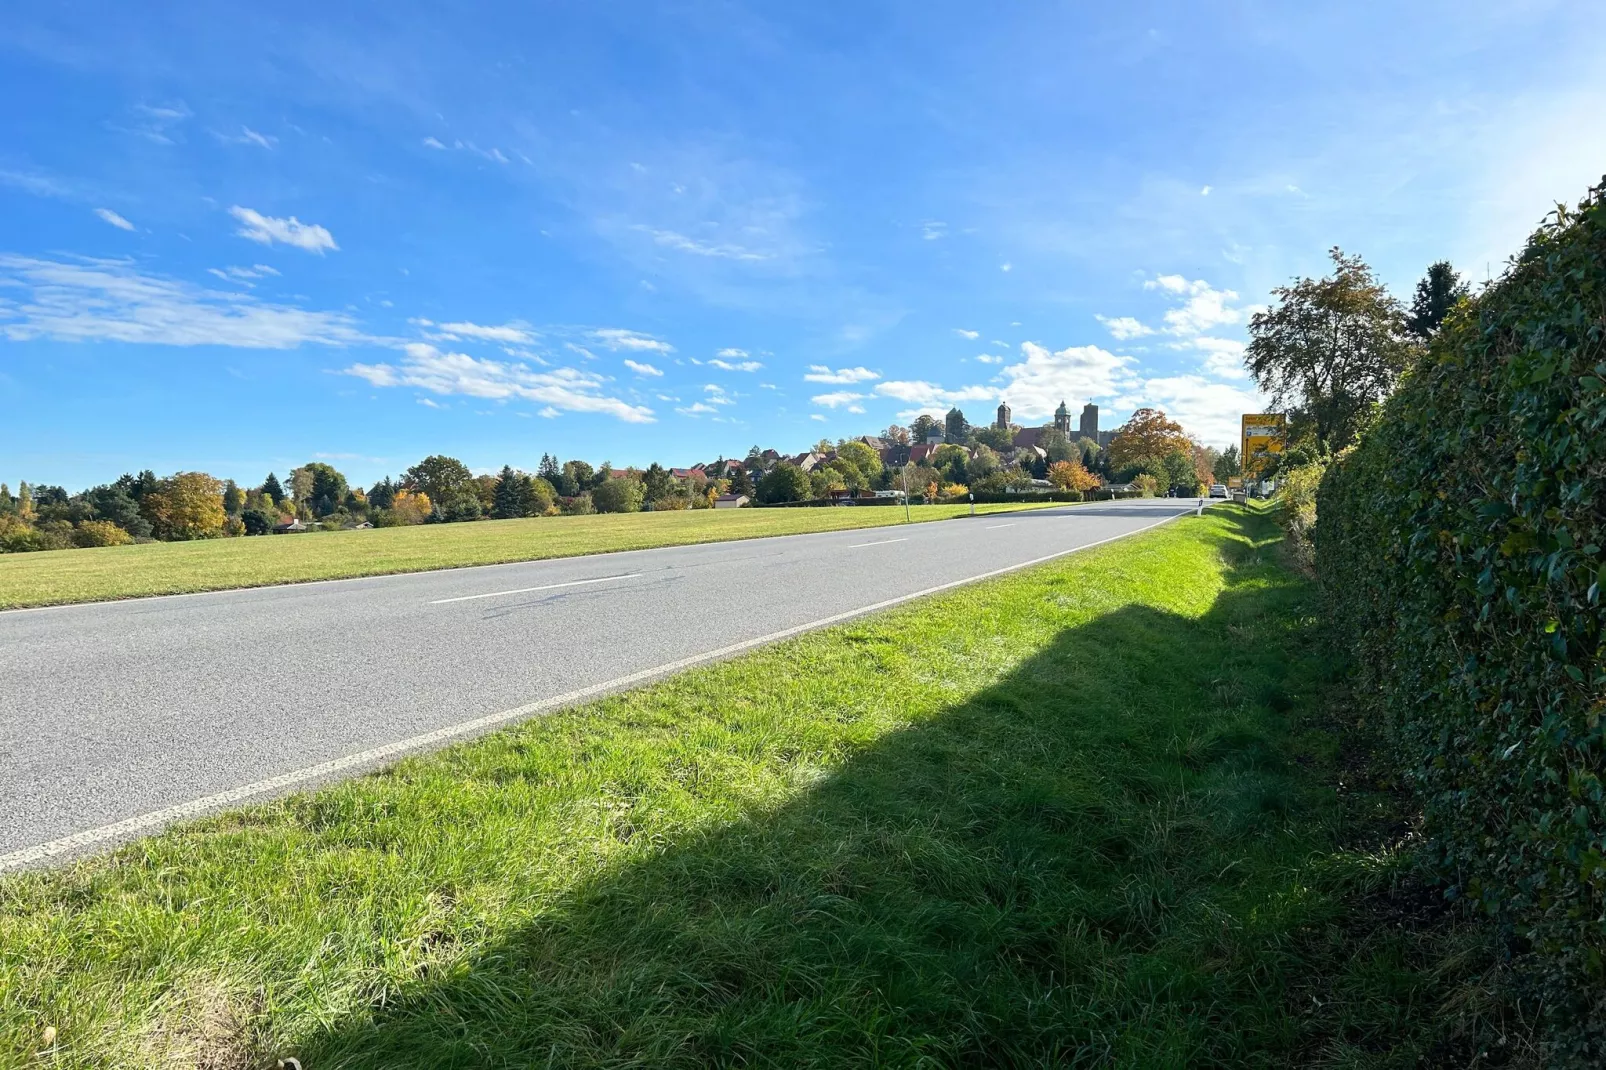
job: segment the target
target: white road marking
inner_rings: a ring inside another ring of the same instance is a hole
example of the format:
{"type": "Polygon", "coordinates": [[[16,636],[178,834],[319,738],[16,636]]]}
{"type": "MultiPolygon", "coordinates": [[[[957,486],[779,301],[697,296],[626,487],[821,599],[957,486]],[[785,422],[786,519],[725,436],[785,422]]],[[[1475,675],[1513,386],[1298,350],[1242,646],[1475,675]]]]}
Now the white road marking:
{"type": "Polygon", "coordinates": [[[986,526],[985,530],[993,530],[1015,526],[1014,523],[1003,524],[986,526]]]}
{"type": "Polygon", "coordinates": [[[941,592],[1045,563],[1051,560],[1135,535],[1184,516],[1186,512],[1171,515],[1132,531],[821,618],[817,620],[673,661],[555,696],[242,786],[0,855],[0,870],[18,867],[213,811],[251,798],[368,765],[473,734],[712,661],[941,592]]]}
{"type": "Polygon", "coordinates": [[[859,548],[877,546],[908,541],[908,538],[896,538],[860,544],[852,544],[847,548],[859,548]]]}
{"type": "Polygon", "coordinates": [[[639,577],[642,573],[633,573],[551,584],[532,587],[449,598],[430,601],[428,605],[437,605],[486,598],[556,589],[639,577]]]}

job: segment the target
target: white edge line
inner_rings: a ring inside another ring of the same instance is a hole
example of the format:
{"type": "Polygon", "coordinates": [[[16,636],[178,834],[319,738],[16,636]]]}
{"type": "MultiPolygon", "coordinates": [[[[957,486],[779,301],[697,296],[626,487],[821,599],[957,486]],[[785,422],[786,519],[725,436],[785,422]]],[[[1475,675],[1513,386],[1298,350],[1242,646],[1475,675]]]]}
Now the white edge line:
{"type": "Polygon", "coordinates": [[[846,548],[858,548],[883,545],[908,541],[907,537],[901,538],[882,540],[859,544],[852,544],[846,548]]]}
{"type": "Polygon", "coordinates": [[[14,868],[188,818],[194,817],[258,796],[429,747],[663,676],[897,605],[1026,568],[1132,536],[1190,514],[1191,509],[1119,535],[874,603],[639,671],[576,690],[231,789],[26,848],[0,855],[0,870],[14,868]]]}
{"type": "Polygon", "coordinates": [[[639,577],[643,574],[639,573],[623,574],[550,584],[525,588],[454,597],[429,601],[427,605],[438,605],[464,601],[549,590],[639,577]]]}

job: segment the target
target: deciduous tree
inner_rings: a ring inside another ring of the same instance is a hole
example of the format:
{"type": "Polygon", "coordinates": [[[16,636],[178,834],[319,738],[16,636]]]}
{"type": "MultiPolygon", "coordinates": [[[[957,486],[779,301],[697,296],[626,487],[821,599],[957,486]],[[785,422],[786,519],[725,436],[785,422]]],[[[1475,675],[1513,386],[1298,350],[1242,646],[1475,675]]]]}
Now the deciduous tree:
{"type": "Polygon", "coordinates": [[[471,471],[460,460],[442,455],[431,455],[407,470],[403,478],[403,484],[409,489],[426,495],[437,508],[444,508],[445,504],[453,500],[459,490],[466,488],[473,478],[471,471]]]}
{"type": "Polygon", "coordinates": [[[1169,419],[1161,409],[1142,408],[1135,411],[1127,423],[1117,433],[1108,447],[1108,462],[1112,470],[1118,471],[1162,464],[1167,456],[1178,450],[1191,450],[1191,442],[1179,424],[1169,419]]]}
{"type": "Polygon", "coordinates": [[[1336,247],[1330,253],[1334,267],[1332,275],[1319,279],[1301,279],[1273,291],[1274,305],[1251,317],[1246,362],[1257,384],[1270,396],[1273,407],[1290,411],[1294,424],[1307,428],[1323,446],[1336,451],[1350,444],[1373,407],[1393,390],[1412,353],[1402,308],[1359,257],[1349,256],[1336,247]]]}

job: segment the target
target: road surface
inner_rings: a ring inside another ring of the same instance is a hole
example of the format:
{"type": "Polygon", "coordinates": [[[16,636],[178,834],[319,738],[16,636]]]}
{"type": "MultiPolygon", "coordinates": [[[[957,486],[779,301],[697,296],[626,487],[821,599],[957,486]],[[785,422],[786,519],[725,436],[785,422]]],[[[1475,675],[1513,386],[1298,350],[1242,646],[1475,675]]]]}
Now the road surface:
{"type": "Polygon", "coordinates": [[[173,820],[377,767],[398,757],[884,605],[1142,530],[1194,509],[1192,500],[1140,499],[898,526],[615,553],[595,556],[0,613],[0,823],[0,869],[38,864],[153,830],[173,820]]]}

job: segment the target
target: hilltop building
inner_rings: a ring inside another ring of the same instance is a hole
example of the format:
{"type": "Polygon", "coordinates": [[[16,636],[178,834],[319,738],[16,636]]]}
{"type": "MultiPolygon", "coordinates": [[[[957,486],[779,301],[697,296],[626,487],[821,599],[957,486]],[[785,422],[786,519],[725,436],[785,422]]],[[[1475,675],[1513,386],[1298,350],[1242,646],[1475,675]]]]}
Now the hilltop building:
{"type": "Polygon", "coordinates": [[[1006,430],[1010,427],[1011,421],[1011,411],[1007,403],[1001,401],[997,409],[995,427],[1000,430],[1006,430]]]}

